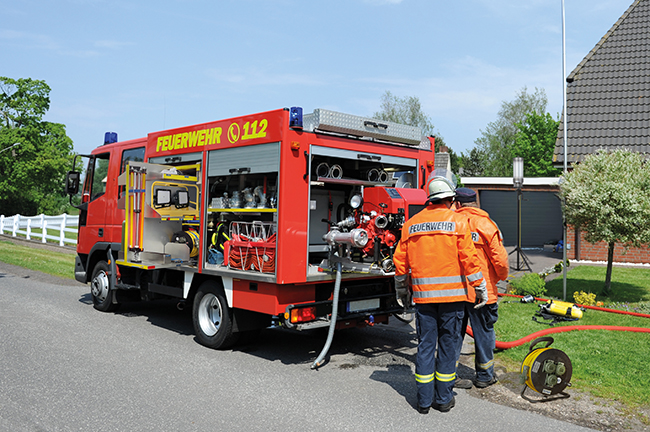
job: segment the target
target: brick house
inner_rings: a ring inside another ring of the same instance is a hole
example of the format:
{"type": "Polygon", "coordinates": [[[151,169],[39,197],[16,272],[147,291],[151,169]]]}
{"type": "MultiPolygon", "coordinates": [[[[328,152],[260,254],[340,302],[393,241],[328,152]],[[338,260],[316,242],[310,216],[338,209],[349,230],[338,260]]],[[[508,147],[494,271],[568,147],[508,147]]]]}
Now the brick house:
{"type": "MultiPolygon", "coordinates": [[[[579,163],[588,155],[602,149],[612,149],[623,148],[650,156],[650,57],[650,0],[636,0],[570,74],[567,79],[567,164],[570,170],[571,165],[579,163]]],[[[584,240],[584,234],[570,226],[567,242],[574,245],[567,253],[570,259],[601,261],[607,261],[607,243],[590,244],[584,240]]],[[[633,248],[626,252],[623,246],[617,245],[615,251],[615,262],[650,263],[650,247],[633,248]]],[[[554,165],[561,168],[564,164],[563,126],[558,132],[553,158],[554,165]]]]}

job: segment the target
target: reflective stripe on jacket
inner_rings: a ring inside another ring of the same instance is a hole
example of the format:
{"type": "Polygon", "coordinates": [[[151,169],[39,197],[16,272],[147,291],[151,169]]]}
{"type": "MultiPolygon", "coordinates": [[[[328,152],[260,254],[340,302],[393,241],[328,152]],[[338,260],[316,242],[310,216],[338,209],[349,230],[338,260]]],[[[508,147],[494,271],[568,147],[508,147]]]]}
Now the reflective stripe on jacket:
{"type": "MultiPolygon", "coordinates": [[[[488,213],[478,208],[470,207],[460,207],[456,212],[467,217],[475,246],[481,263],[482,274],[485,278],[488,290],[488,304],[497,302],[497,282],[506,279],[509,273],[509,268],[508,255],[502,243],[502,236],[495,222],[491,220],[488,213]]],[[[469,296],[470,302],[475,303],[475,293],[470,289],[469,296]]]]}
{"type": "Polygon", "coordinates": [[[467,218],[452,211],[443,204],[431,204],[410,219],[402,228],[402,235],[393,257],[396,269],[396,275],[410,274],[414,303],[445,303],[461,301],[468,301],[468,291],[465,280],[472,286],[478,286],[483,280],[479,259],[472,241],[467,218]]]}

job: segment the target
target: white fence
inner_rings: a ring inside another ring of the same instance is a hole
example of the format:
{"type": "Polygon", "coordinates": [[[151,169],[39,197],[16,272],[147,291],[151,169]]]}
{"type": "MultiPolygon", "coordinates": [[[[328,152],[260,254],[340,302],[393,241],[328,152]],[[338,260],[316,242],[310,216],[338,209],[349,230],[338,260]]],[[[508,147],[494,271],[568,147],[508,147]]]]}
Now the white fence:
{"type": "Polygon", "coordinates": [[[17,237],[18,235],[25,236],[27,240],[33,240],[37,237],[43,244],[50,240],[58,242],[59,246],[65,246],[66,243],[73,244],[77,243],[76,235],[78,231],[79,216],[63,214],[56,216],[46,216],[42,214],[38,216],[29,217],[18,215],[8,217],[0,214],[0,234],[10,233],[13,237],[17,237]],[[66,238],[66,233],[75,233],[74,238],[66,238]],[[42,232],[33,232],[34,229],[40,230],[42,232]]]}

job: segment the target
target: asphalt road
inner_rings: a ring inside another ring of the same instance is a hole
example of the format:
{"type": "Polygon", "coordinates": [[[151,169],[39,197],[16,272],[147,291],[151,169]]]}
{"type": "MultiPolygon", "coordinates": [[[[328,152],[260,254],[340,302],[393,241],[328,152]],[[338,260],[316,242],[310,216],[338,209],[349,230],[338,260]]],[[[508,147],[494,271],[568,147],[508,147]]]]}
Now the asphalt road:
{"type": "Polygon", "coordinates": [[[456,408],[445,415],[434,411],[427,415],[417,414],[413,366],[416,343],[413,327],[397,322],[388,326],[338,332],[334,339],[329,363],[317,371],[309,369],[325,341],[326,332],[295,333],[276,329],[265,330],[257,339],[227,351],[210,350],[195,343],[189,311],[177,311],[174,302],[136,303],[125,305],[116,313],[100,313],[93,309],[87,286],[0,263],[0,431],[266,431],[308,430],[313,431],[431,430],[448,431],[582,431],[586,428],[475,399],[458,389],[456,408]]]}

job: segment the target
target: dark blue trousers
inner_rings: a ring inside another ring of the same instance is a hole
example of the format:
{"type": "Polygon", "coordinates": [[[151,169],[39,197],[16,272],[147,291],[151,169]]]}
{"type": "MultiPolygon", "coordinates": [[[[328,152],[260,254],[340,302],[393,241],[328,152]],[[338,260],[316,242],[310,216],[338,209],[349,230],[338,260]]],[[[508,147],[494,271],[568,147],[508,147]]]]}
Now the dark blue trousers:
{"type": "Polygon", "coordinates": [[[476,380],[486,382],[490,381],[494,376],[494,352],[496,339],[495,335],[494,326],[498,318],[498,303],[488,304],[479,309],[474,309],[472,304],[467,304],[466,313],[472,328],[474,336],[475,348],[475,360],[476,380]]]}
{"type": "Polygon", "coordinates": [[[464,302],[454,302],[456,303],[416,304],[416,328],[419,341],[416,363],[415,375],[418,392],[418,404],[422,407],[429,407],[434,401],[439,404],[445,404],[451,401],[453,394],[453,386],[456,376],[456,366],[459,355],[458,347],[461,343],[461,326],[464,313],[464,302]]]}

